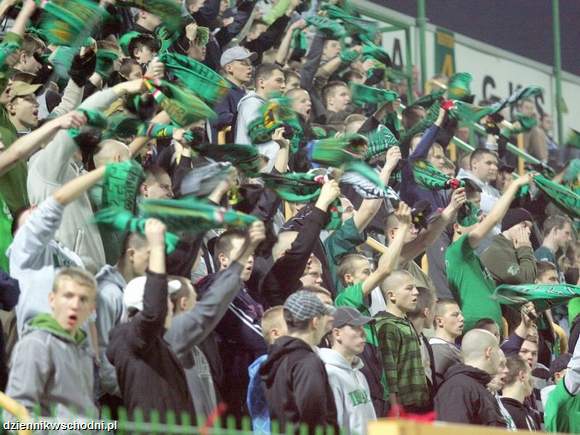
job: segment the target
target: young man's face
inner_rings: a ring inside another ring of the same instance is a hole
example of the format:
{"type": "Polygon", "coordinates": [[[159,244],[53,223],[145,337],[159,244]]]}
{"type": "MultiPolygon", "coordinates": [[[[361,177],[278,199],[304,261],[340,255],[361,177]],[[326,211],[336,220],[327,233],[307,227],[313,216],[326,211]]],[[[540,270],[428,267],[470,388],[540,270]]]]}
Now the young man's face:
{"type": "MultiPolygon", "coordinates": [[[[232,247],[230,253],[223,253],[219,255],[220,261],[220,265],[221,271],[229,267],[232,258],[238,258],[242,252],[245,240],[242,238],[232,238],[231,243],[232,247]]],[[[254,257],[250,256],[245,266],[241,275],[241,279],[245,282],[249,280],[252,273],[254,262],[254,257]]]]}
{"type": "Polygon", "coordinates": [[[140,47],[135,49],[133,53],[134,58],[139,64],[143,65],[147,64],[158,54],[145,45],[141,45],[140,47]]]}
{"type": "Polygon", "coordinates": [[[535,104],[532,102],[528,101],[524,101],[521,105],[520,110],[523,115],[529,117],[534,117],[536,113],[535,108],[535,104]]]}
{"type": "Polygon", "coordinates": [[[497,392],[503,389],[505,385],[505,379],[509,372],[508,368],[507,370],[506,358],[503,352],[499,349],[494,350],[496,363],[494,366],[496,372],[488,386],[491,390],[497,392]]]}
{"type": "Polygon", "coordinates": [[[297,113],[301,115],[304,119],[308,120],[310,115],[312,105],[310,97],[307,91],[303,90],[304,91],[297,91],[293,93],[292,100],[292,109],[297,113]]]}
{"type": "Polygon", "coordinates": [[[433,166],[441,171],[445,170],[445,154],[442,146],[438,144],[434,144],[431,148],[428,154],[428,160],[433,166]]]}
{"type": "Polygon", "coordinates": [[[520,349],[519,354],[528,364],[532,370],[536,367],[538,360],[538,344],[530,341],[525,340],[520,349]]]}
{"type": "Polygon", "coordinates": [[[353,326],[347,325],[341,328],[335,328],[333,331],[335,343],[337,343],[343,347],[347,352],[353,355],[358,355],[363,352],[366,340],[365,332],[362,326],[353,326]]]}
{"type": "Polygon", "coordinates": [[[339,41],[337,40],[328,40],[324,42],[323,51],[323,55],[322,53],[323,60],[327,61],[332,59],[339,55],[340,54],[341,46],[339,41]]]}
{"type": "Polygon", "coordinates": [[[84,324],[92,312],[95,308],[96,289],[76,283],[74,280],[67,278],[62,278],[55,292],[49,293],[49,302],[54,317],[62,328],[69,332],[74,333],[84,324]]]}
{"type": "Polygon", "coordinates": [[[139,24],[148,29],[152,30],[159,26],[161,23],[161,19],[157,16],[148,12],[141,10],[139,13],[139,24]]]}
{"type": "Polygon", "coordinates": [[[30,55],[24,52],[21,53],[19,60],[19,64],[18,62],[17,67],[20,71],[32,74],[36,74],[42,67],[41,63],[37,61],[34,55],[30,55]]]}
{"type": "Polygon", "coordinates": [[[300,88],[300,78],[293,75],[290,75],[287,80],[286,83],[286,89],[289,90],[296,89],[300,88]]]}
{"type": "MultiPolygon", "coordinates": [[[[404,244],[409,243],[413,241],[418,237],[419,231],[417,227],[413,224],[412,223],[409,229],[408,229],[404,239],[404,244]]],[[[397,225],[389,228],[389,237],[391,241],[396,237],[397,231],[400,231],[400,229],[397,221],[397,225]]]]}
{"type": "Polygon", "coordinates": [[[243,84],[251,82],[253,67],[250,59],[246,59],[244,60],[236,60],[226,65],[225,69],[228,74],[233,77],[233,79],[243,84]]]}
{"type": "Polygon", "coordinates": [[[559,278],[558,274],[556,270],[548,270],[536,278],[536,283],[541,284],[546,284],[555,285],[559,283],[559,278]]]}
{"type": "Polygon", "coordinates": [[[419,293],[416,287],[414,278],[410,276],[404,275],[398,283],[397,287],[389,290],[391,294],[389,302],[393,302],[404,314],[414,310],[416,307],[419,293]]]}
{"type": "Polygon", "coordinates": [[[437,327],[443,329],[446,333],[455,338],[456,338],[462,335],[464,326],[464,318],[460,309],[458,305],[454,304],[446,304],[444,315],[435,317],[435,322],[437,323],[437,327]]]}
{"type": "Polygon", "coordinates": [[[371,266],[370,262],[366,259],[362,258],[356,258],[352,260],[353,262],[353,272],[350,274],[346,274],[345,279],[348,285],[357,284],[363,282],[370,276],[371,272],[371,266]]]}
{"type": "Polygon", "coordinates": [[[312,254],[309,260],[303,275],[300,279],[303,286],[322,285],[323,283],[323,274],[322,265],[320,261],[312,254]]]}
{"type": "Polygon", "coordinates": [[[472,167],[472,171],[477,178],[483,182],[492,182],[496,180],[498,171],[498,163],[497,158],[494,154],[487,153],[480,156],[477,160],[473,162],[472,167]]]}
{"type": "Polygon", "coordinates": [[[150,177],[150,179],[144,183],[146,186],[144,190],[144,197],[152,199],[169,199],[173,198],[172,185],[171,180],[168,174],[164,173],[155,178],[156,177],[150,177]]]}
{"type": "Polygon", "coordinates": [[[132,266],[134,275],[139,276],[145,275],[146,270],[148,266],[150,253],[150,249],[147,243],[143,246],[138,248],[130,248],[127,252],[130,262],[132,266]]]}
{"type": "Polygon", "coordinates": [[[205,60],[207,52],[207,46],[202,44],[197,44],[194,42],[192,42],[189,47],[188,52],[188,57],[191,57],[190,58],[201,62],[205,60]]]}
{"type": "Polygon", "coordinates": [[[22,97],[15,97],[9,105],[8,109],[9,109],[11,117],[15,119],[27,128],[34,128],[38,126],[38,120],[39,106],[36,98],[34,94],[30,94],[22,97]]]}
{"type": "Polygon", "coordinates": [[[274,93],[280,93],[284,91],[285,87],[285,78],[283,73],[278,70],[274,70],[268,78],[261,78],[259,81],[259,87],[265,95],[270,95],[274,93]]]}
{"type": "Polygon", "coordinates": [[[573,239],[573,234],[571,226],[569,223],[565,223],[563,227],[554,229],[555,235],[555,239],[557,244],[560,249],[566,249],[568,245],[573,239]]]}
{"type": "Polygon", "coordinates": [[[350,90],[345,86],[341,86],[333,90],[333,95],[328,98],[328,105],[327,109],[336,112],[340,112],[346,110],[347,106],[351,101],[351,97],[350,90]]]}

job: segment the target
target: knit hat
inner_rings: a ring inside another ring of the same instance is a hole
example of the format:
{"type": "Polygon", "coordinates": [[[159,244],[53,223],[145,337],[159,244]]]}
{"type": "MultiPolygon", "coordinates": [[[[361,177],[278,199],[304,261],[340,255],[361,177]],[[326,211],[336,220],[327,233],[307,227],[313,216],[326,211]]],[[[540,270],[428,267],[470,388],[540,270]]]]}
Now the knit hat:
{"type": "Polygon", "coordinates": [[[501,230],[502,232],[508,230],[514,226],[522,222],[526,221],[533,222],[533,218],[530,213],[526,210],[522,208],[517,208],[513,209],[509,209],[502,221],[501,230]]]}
{"type": "Polygon", "coordinates": [[[320,300],[314,293],[304,290],[300,290],[290,295],[284,303],[283,307],[288,310],[295,319],[301,321],[307,320],[324,315],[333,315],[336,310],[332,307],[323,304],[320,300]]]}

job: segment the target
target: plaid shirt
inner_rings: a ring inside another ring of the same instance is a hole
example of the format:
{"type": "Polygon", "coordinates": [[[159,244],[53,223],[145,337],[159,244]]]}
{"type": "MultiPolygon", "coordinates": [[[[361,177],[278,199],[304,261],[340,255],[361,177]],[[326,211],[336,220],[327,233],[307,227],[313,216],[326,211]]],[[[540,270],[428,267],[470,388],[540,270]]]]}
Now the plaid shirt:
{"type": "Polygon", "coordinates": [[[415,410],[427,407],[430,401],[425,371],[422,361],[419,338],[410,321],[405,318],[400,318],[387,312],[384,317],[378,318],[376,327],[379,345],[379,349],[381,353],[389,393],[397,395],[399,403],[405,407],[415,410]]]}

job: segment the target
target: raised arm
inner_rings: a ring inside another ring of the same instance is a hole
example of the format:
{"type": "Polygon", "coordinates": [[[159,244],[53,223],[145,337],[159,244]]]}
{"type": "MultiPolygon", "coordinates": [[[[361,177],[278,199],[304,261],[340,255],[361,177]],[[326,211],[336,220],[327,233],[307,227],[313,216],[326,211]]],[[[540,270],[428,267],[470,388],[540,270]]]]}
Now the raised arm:
{"type": "Polygon", "coordinates": [[[494,227],[500,223],[507,212],[516,194],[521,187],[529,183],[533,178],[532,172],[525,175],[520,177],[512,182],[502,196],[498,200],[489,214],[470,232],[468,237],[471,247],[475,249],[494,227]]]}
{"type": "Polygon", "coordinates": [[[79,112],[72,112],[65,115],[47,122],[42,126],[28,134],[20,138],[14,143],[4,152],[0,154],[0,176],[9,170],[19,161],[28,159],[31,155],[48,142],[60,129],[78,128],[82,127],[86,122],[85,116],[79,112]]]}
{"type": "Polygon", "coordinates": [[[241,276],[248,260],[253,254],[256,248],[265,238],[265,228],[263,222],[257,221],[250,226],[244,248],[238,258],[234,260],[226,270],[219,273],[207,292],[201,300],[197,303],[193,309],[174,318],[170,328],[165,335],[165,339],[169,342],[177,355],[191,351],[192,346],[199,344],[211,333],[227,311],[228,307],[243,286],[241,276]]]}
{"type": "Polygon", "coordinates": [[[362,289],[364,296],[368,296],[372,290],[378,286],[387,276],[397,269],[399,260],[405,237],[411,225],[411,209],[402,201],[396,213],[398,219],[400,223],[400,229],[395,236],[387,251],[380,258],[377,269],[363,282],[362,289]]]}
{"type": "Polygon", "coordinates": [[[429,225],[428,229],[424,233],[419,235],[415,240],[406,244],[403,248],[401,258],[403,263],[410,261],[420,255],[431,245],[437,240],[447,226],[454,221],[460,208],[467,201],[464,188],[460,188],[453,191],[450,203],[442,212],[440,217],[429,225]]]}
{"type": "Polygon", "coordinates": [[[52,195],[58,203],[64,206],[74,201],[99,181],[105,175],[106,166],[103,166],[74,179],[57,190],[52,195]]]}
{"type": "MultiPolygon", "coordinates": [[[[361,232],[365,230],[379,210],[384,201],[381,197],[380,199],[367,199],[363,200],[359,208],[354,215],[354,223],[357,229],[361,232]]],[[[401,159],[401,153],[399,147],[393,147],[388,150],[386,156],[386,162],[381,171],[380,178],[384,185],[387,185],[391,174],[401,159]]]]}
{"type": "Polygon", "coordinates": [[[303,18],[299,20],[294,22],[288,27],[279,47],[276,55],[275,62],[280,65],[285,65],[290,49],[293,33],[294,30],[297,29],[303,30],[306,26],[306,22],[303,18]]]}

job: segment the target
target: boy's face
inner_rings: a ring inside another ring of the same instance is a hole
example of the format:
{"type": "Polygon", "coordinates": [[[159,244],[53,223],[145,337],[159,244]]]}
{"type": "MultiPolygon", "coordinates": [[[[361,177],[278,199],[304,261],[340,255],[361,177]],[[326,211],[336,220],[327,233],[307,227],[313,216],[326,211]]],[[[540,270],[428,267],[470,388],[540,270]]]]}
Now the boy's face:
{"type": "Polygon", "coordinates": [[[533,369],[536,367],[538,360],[538,344],[530,341],[525,340],[520,349],[519,354],[528,364],[531,369],[533,369]]]}
{"type": "Polygon", "coordinates": [[[414,277],[406,275],[402,276],[398,284],[395,288],[389,290],[390,296],[390,302],[394,303],[403,313],[408,313],[416,308],[419,293],[416,287],[414,277]]]}
{"type": "Polygon", "coordinates": [[[333,331],[335,342],[339,343],[343,347],[350,353],[357,355],[361,354],[363,352],[366,340],[365,332],[362,326],[353,326],[347,325],[341,328],[335,328],[333,331]]]}
{"type": "Polygon", "coordinates": [[[23,96],[15,97],[9,105],[9,110],[12,117],[20,122],[24,126],[28,128],[35,128],[38,124],[39,105],[34,94],[23,96]]]}
{"type": "Polygon", "coordinates": [[[558,284],[559,280],[558,274],[556,270],[547,270],[541,275],[537,277],[536,282],[539,284],[547,284],[554,285],[558,284]]]}
{"type": "Polygon", "coordinates": [[[63,329],[74,334],[86,321],[95,308],[96,289],[76,283],[75,281],[69,278],[62,278],[56,292],[49,293],[49,301],[54,317],[63,329]]]}
{"type": "Polygon", "coordinates": [[[134,56],[133,56],[138,63],[142,65],[147,64],[155,57],[157,53],[153,51],[148,47],[145,45],[143,45],[138,48],[134,50],[134,56]]]}
{"type": "Polygon", "coordinates": [[[345,274],[345,281],[350,285],[357,284],[363,282],[370,276],[371,272],[371,266],[370,262],[366,259],[361,258],[357,258],[353,260],[353,274],[345,274]]]}
{"type": "Polygon", "coordinates": [[[450,335],[454,337],[459,337],[463,333],[464,323],[464,318],[460,309],[458,305],[454,304],[450,304],[446,306],[444,314],[441,316],[437,316],[436,319],[437,327],[443,329],[450,335]]]}

